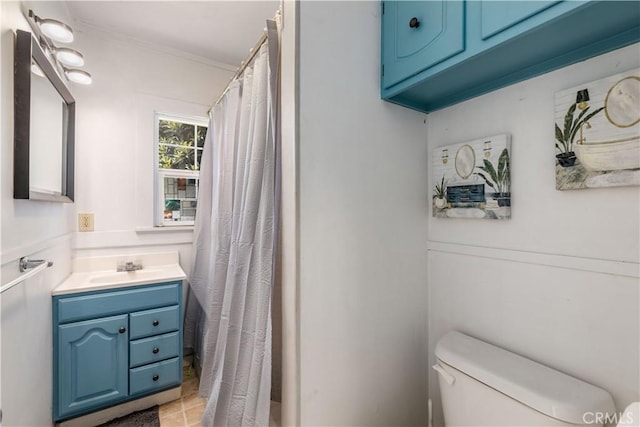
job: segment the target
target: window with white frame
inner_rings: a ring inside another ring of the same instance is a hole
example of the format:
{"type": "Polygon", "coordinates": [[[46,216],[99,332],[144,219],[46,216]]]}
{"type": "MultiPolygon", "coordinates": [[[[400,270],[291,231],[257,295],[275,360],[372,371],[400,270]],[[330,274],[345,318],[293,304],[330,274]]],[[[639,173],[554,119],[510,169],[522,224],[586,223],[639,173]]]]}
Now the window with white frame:
{"type": "Polygon", "coordinates": [[[200,164],[207,128],[207,122],[205,118],[187,117],[156,113],[155,118],[155,139],[156,201],[155,226],[194,225],[199,185],[200,164]]]}

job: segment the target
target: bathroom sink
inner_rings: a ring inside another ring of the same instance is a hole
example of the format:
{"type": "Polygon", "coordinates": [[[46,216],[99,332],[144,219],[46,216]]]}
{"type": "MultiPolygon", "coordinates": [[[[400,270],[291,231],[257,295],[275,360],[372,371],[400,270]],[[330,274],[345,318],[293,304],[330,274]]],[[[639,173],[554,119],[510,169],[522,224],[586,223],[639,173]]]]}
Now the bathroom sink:
{"type": "Polygon", "coordinates": [[[95,273],[89,278],[89,282],[97,284],[116,283],[130,283],[156,279],[163,279],[163,269],[148,269],[146,270],[141,270],[126,272],[128,271],[118,272],[107,272],[95,273]]]}
{"type": "Polygon", "coordinates": [[[73,260],[72,273],[58,286],[52,290],[52,295],[57,295],[119,288],[124,287],[158,283],[164,283],[186,279],[186,275],[180,266],[178,251],[170,252],[142,254],[126,254],[77,258],[73,260]],[[118,272],[117,269],[120,265],[129,263],[135,268],[140,265],[144,267],[139,270],[118,272]]]}

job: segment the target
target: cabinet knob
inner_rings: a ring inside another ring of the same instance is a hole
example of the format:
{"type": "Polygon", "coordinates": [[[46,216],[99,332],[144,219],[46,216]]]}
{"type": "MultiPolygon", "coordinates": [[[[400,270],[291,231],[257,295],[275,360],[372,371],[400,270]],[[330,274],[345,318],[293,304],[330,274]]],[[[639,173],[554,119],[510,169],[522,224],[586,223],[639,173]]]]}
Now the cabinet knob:
{"type": "Polygon", "coordinates": [[[158,381],[159,377],[159,376],[160,375],[154,374],[152,378],[153,381],[158,381]]]}
{"type": "Polygon", "coordinates": [[[153,354],[157,354],[159,352],[159,348],[155,347],[154,347],[152,351],[153,354]]]}
{"type": "Polygon", "coordinates": [[[154,325],[152,326],[157,326],[159,325],[159,321],[157,320],[153,320],[152,324],[154,325]]]}
{"type": "Polygon", "coordinates": [[[118,333],[122,333],[121,334],[126,332],[126,328],[124,327],[120,327],[118,331],[120,332],[118,333]]]}
{"type": "Polygon", "coordinates": [[[420,22],[417,17],[412,17],[409,23],[409,27],[412,28],[417,28],[420,26],[420,22]]]}

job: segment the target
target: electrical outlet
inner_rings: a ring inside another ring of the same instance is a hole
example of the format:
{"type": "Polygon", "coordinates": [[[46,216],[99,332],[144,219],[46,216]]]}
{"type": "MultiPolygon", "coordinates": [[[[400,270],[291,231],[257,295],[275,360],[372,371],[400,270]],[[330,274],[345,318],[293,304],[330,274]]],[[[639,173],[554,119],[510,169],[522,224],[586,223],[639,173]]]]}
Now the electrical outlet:
{"type": "Polygon", "coordinates": [[[94,231],[94,213],[79,213],[78,216],[78,228],[80,232],[85,232],[94,231]]]}

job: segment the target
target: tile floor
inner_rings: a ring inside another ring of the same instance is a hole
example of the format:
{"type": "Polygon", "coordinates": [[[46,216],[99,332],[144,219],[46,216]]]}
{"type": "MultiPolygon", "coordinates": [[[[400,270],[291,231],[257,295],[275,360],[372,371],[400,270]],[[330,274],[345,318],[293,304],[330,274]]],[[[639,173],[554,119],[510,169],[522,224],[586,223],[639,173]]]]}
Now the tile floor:
{"type": "Polygon", "coordinates": [[[269,426],[270,427],[280,427],[281,425],[281,403],[279,402],[271,401],[270,411],[269,426]]]}
{"type": "Polygon", "coordinates": [[[201,420],[205,404],[205,399],[198,396],[198,379],[195,374],[195,370],[189,367],[185,367],[183,373],[183,380],[181,398],[167,403],[160,406],[159,411],[160,427],[174,427],[201,426],[201,420]]]}
{"type": "MultiPolygon", "coordinates": [[[[201,420],[206,400],[198,396],[198,388],[199,382],[194,369],[187,366],[183,368],[183,380],[181,398],[164,404],[159,407],[160,427],[201,427],[201,420]]],[[[269,427],[280,427],[280,402],[271,402],[269,427]]]]}

